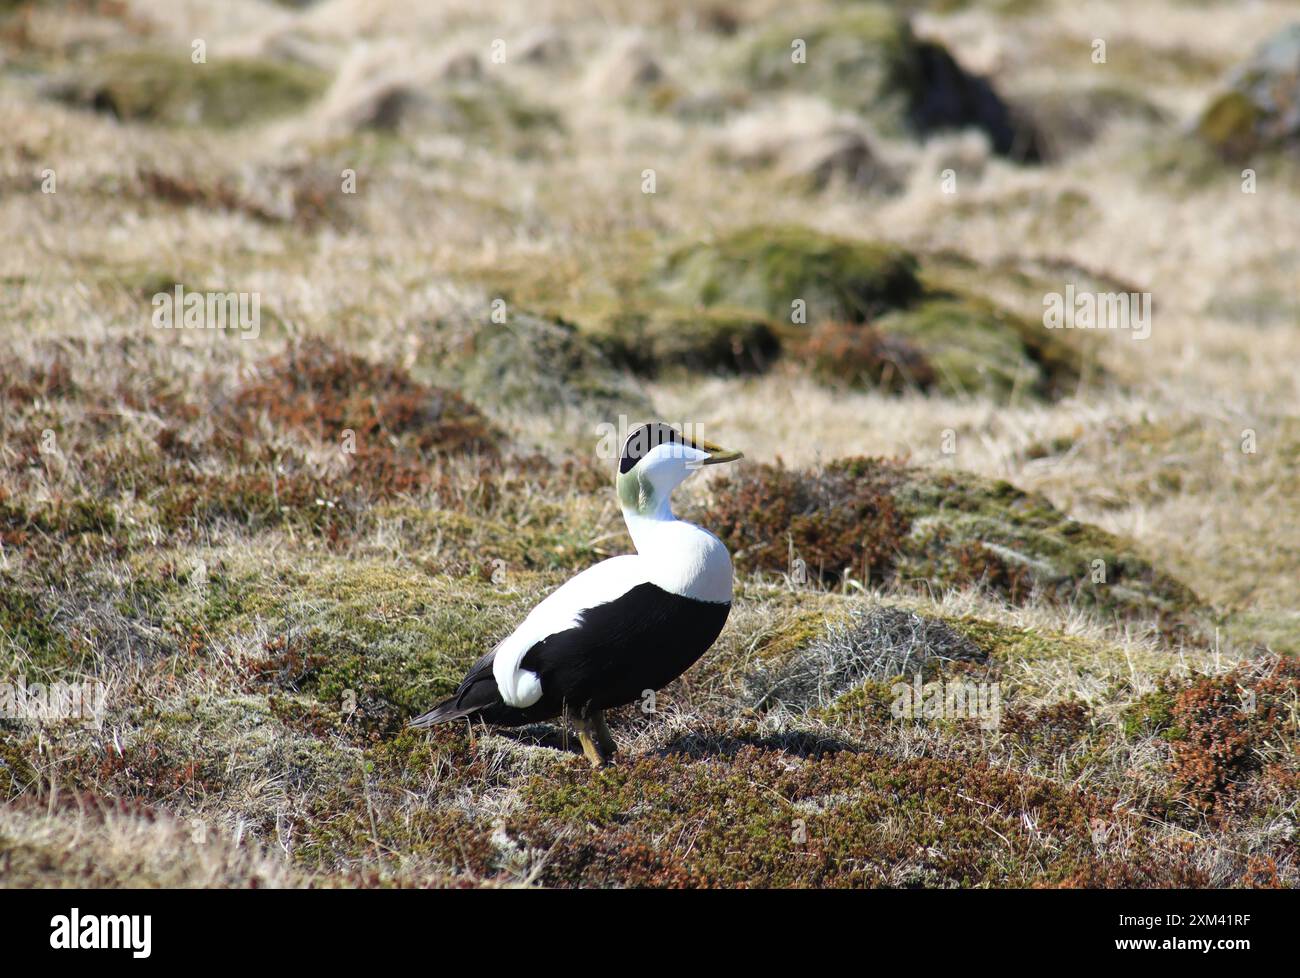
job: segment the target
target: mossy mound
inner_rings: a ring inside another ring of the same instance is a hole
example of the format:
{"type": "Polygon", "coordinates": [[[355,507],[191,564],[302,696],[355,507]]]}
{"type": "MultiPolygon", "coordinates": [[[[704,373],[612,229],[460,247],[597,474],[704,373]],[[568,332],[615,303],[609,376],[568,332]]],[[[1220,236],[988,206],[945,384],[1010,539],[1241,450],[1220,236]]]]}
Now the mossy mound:
{"type": "MultiPolygon", "coordinates": [[[[1080,380],[1081,368],[1077,351],[1059,340],[1039,324],[1033,324],[977,296],[939,294],[915,306],[883,316],[873,324],[878,332],[915,349],[928,367],[934,387],[947,394],[984,394],[1001,400],[1019,394],[1052,399],[1069,391],[1080,380]]],[[[907,372],[918,377],[917,367],[907,372]]]]}
{"type": "Polygon", "coordinates": [[[297,342],[265,363],[257,378],[241,387],[233,397],[229,411],[239,420],[252,421],[263,415],[284,430],[307,430],[315,438],[335,441],[344,430],[354,431],[359,444],[410,437],[419,452],[476,453],[496,454],[504,436],[487,422],[482,413],[456,393],[421,384],[400,367],[371,362],[316,338],[297,342]]]}
{"type": "Polygon", "coordinates": [[[1179,878],[1170,861],[1146,849],[1107,857],[1096,852],[1088,833],[1092,818],[1118,819],[1110,799],[1056,786],[1048,781],[963,760],[879,756],[811,735],[765,738],[746,733],[691,737],[692,746],[591,774],[573,765],[533,778],[524,789],[524,806],[506,818],[504,831],[525,846],[548,853],[541,880],[552,885],[686,887],[690,886],[797,887],[1048,885],[1113,876],[1130,880],[1179,878]],[[1042,845],[1052,846],[1053,859],[1041,859],[1042,845]],[[1022,831],[1027,820],[1036,827],[1033,834],[1022,831]]]}
{"type": "Polygon", "coordinates": [[[64,101],[108,113],[122,120],[168,125],[205,125],[228,128],[286,114],[300,109],[323,93],[329,79],[316,69],[277,60],[250,58],[214,58],[207,63],[195,64],[188,57],[150,50],[113,52],[78,71],[74,77],[56,86],[53,94],[64,101]]]}
{"type": "Polygon", "coordinates": [[[986,133],[996,153],[1026,162],[1041,159],[1042,148],[1031,121],[1015,114],[987,80],[968,73],[940,43],[916,38],[905,18],[883,4],[872,3],[837,10],[812,24],[799,23],[770,27],[745,41],[740,63],[747,83],[759,90],[787,90],[820,95],[831,103],[867,115],[885,129],[907,129],[920,134],[975,126],[986,133]]]}
{"type": "Polygon", "coordinates": [[[637,383],[620,368],[617,345],[601,342],[566,320],[525,312],[511,313],[504,324],[487,321],[443,322],[435,324],[433,371],[474,398],[509,409],[543,413],[566,408],[596,411],[608,415],[646,413],[650,408],[648,399],[637,383]]]}
{"type": "Polygon", "coordinates": [[[1215,96],[1202,112],[1196,127],[1197,136],[1223,159],[1232,162],[1246,162],[1257,153],[1279,151],[1300,145],[1300,22],[1289,26],[1266,40],[1230,78],[1226,89],[1215,96]]]}
{"type": "MultiPolygon", "coordinates": [[[[452,328],[444,362],[458,362],[467,352],[491,364],[491,373],[502,377],[517,370],[528,377],[517,393],[524,401],[533,390],[533,373],[570,378],[573,364],[592,358],[581,347],[592,346],[609,365],[649,377],[676,370],[716,373],[758,373],[782,357],[806,365],[817,378],[837,384],[894,391],[914,388],[961,396],[1056,398],[1074,389],[1083,373],[1083,348],[962,288],[949,287],[951,276],[942,262],[921,262],[905,248],[828,234],[796,225],[743,226],[656,253],[631,241],[593,271],[561,267],[541,281],[535,270],[487,275],[485,285],[517,306],[546,311],[545,317],[520,316],[471,336],[452,328]],[[530,336],[528,348],[518,349],[516,339],[530,336]]],[[[584,399],[551,394],[547,398],[565,404],[584,399]]],[[[497,381],[494,387],[516,391],[516,384],[497,381]]]]}
{"type": "Polygon", "coordinates": [[[976,585],[1017,604],[1035,597],[1090,607],[1107,616],[1147,618],[1169,628],[1182,628],[1202,605],[1189,589],[1136,554],[1128,543],[1096,527],[1069,519],[1043,497],[970,474],[925,470],[890,461],[857,458],[839,460],[817,470],[795,471],[764,465],[751,466],[718,482],[702,521],[728,543],[738,568],[788,574],[795,559],[807,572],[831,583],[846,575],[865,581],[923,585],[933,590],[976,585]]]}
{"type": "Polygon", "coordinates": [[[742,68],[747,83],[760,90],[794,89],[821,94],[836,104],[865,112],[892,102],[895,109],[902,109],[907,94],[902,84],[915,53],[915,39],[906,20],[882,4],[872,3],[838,11],[818,22],[770,26],[742,42],[742,68]]]}
{"type": "Polygon", "coordinates": [[[1083,372],[1079,348],[978,296],[947,288],[944,282],[925,272],[913,254],[897,247],[842,238],[799,227],[754,226],[733,231],[712,240],[684,246],[669,253],[649,274],[647,289],[681,303],[712,311],[751,310],[777,324],[785,354],[808,364],[815,376],[838,383],[895,390],[912,387],[956,395],[982,394],[1004,400],[1017,395],[1054,399],[1074,388],[1083,372]]]}
{"type": "Polygon", "coordinates": [[[781,342],[764,316],[722,308],[690,310],[650,303],[643,305],[609,305],[602,309],[598,307],[575,314],[573,318],[614,363],[641,375],[654,376],[665,370],[679,369],[711,373],[755,373],[764,371],[780,353],[781,342]]]}
{"type": "Polygon", "coordinates": [[[808,365],[813,375],[824,382],[856,387],[897,391],[909,388],[930,389],[936,380],[935,371],[920,349],[907,339],[886,334],[869,324],[826,322],[817,325],[807,340],[799,349],[799,355],[808,365]]]}
{"type": "Polygon", "coordinates": [[[790,323],[800,301],[808,323],[829,320],[864,322],[885,311],[906,305],[922,295],[916,258],[902,248],[830,236],[798,226],[754,226],[730,232],[709,241],[684,246],[670,253],[652,274],[655,287],[689,305],[755,310],[775,321],[790,323]]]}

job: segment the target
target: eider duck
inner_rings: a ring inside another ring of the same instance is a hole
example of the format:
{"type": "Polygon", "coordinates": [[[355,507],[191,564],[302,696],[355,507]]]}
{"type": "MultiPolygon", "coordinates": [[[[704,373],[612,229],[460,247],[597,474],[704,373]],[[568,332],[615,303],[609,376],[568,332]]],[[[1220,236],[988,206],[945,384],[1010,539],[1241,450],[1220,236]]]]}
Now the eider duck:
{"type": "Polygon", "coordinates": [[[478,719],[501,726],[517,726],[564,716],[577,732],[587,759],[598,768],[609,761],[616,749],[604,719],[603,711],[637,701],[677,679],[713,645],[728,618],[734,577],[729,552],[716,535],[674,516],[670,503],[673,490],[702,466],[739,460],[743,455],[702,440],[693,441],[665,423],[642,424],[628,434],[622,449],[615,486],[624,518],[637,553],[606,559],[569,580],[537,605],[516,630],[474,664],[452,697],[411,722],[417,729],[453,720],[478,719]]]}

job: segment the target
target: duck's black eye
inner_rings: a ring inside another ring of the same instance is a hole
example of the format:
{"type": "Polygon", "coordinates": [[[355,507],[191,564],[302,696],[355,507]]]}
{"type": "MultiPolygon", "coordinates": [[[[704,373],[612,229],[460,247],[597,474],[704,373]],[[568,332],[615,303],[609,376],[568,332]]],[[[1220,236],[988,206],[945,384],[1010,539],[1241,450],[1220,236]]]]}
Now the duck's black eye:
{"type": "Polygon", "coordinates": [[[630,433],[624,445],[619,467],[620,475],[629,472],[646,454],[659,445],[669,443],[682,443],[682,437],[677,431],[668,425],[657,422],[639,426],[630,433]]]}

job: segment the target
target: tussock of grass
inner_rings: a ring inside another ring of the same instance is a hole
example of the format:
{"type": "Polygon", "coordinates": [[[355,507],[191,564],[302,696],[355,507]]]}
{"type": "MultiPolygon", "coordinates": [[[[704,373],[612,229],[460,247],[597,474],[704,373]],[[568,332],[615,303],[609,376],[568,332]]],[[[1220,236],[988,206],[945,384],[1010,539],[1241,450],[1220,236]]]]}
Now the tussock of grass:
{"type": "Polygon", "coordinates": [[[788,709],[807,710],[815,706],[827,706],[840,695],[863,682],[881,681],[925,672],[937,662],[978,661],[986,657],[977,646],[940,620],[923,617],[907,610],[885,606],[868,611],[854,608],[846,622],[832,624],[824,634],[779,662],[762,666],[748,677],[747,684],[756,707],[782,706],[788,709]]]}

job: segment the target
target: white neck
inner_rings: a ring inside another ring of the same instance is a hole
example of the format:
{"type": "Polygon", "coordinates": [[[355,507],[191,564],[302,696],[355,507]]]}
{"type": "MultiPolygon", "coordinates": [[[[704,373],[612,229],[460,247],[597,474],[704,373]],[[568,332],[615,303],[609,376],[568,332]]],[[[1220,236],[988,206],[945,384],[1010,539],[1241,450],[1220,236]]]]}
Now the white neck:
{"type": "Polygon", "coordinates": [[[623,507],[623,515],[639,557],[644,560],[647,580],[672,593],[709,602],[729,602],[732,597],[733,572],[729,555],[724,544],[712,533],[674,516],[669,496],[664,493],[646,513],[623,507]]]}

